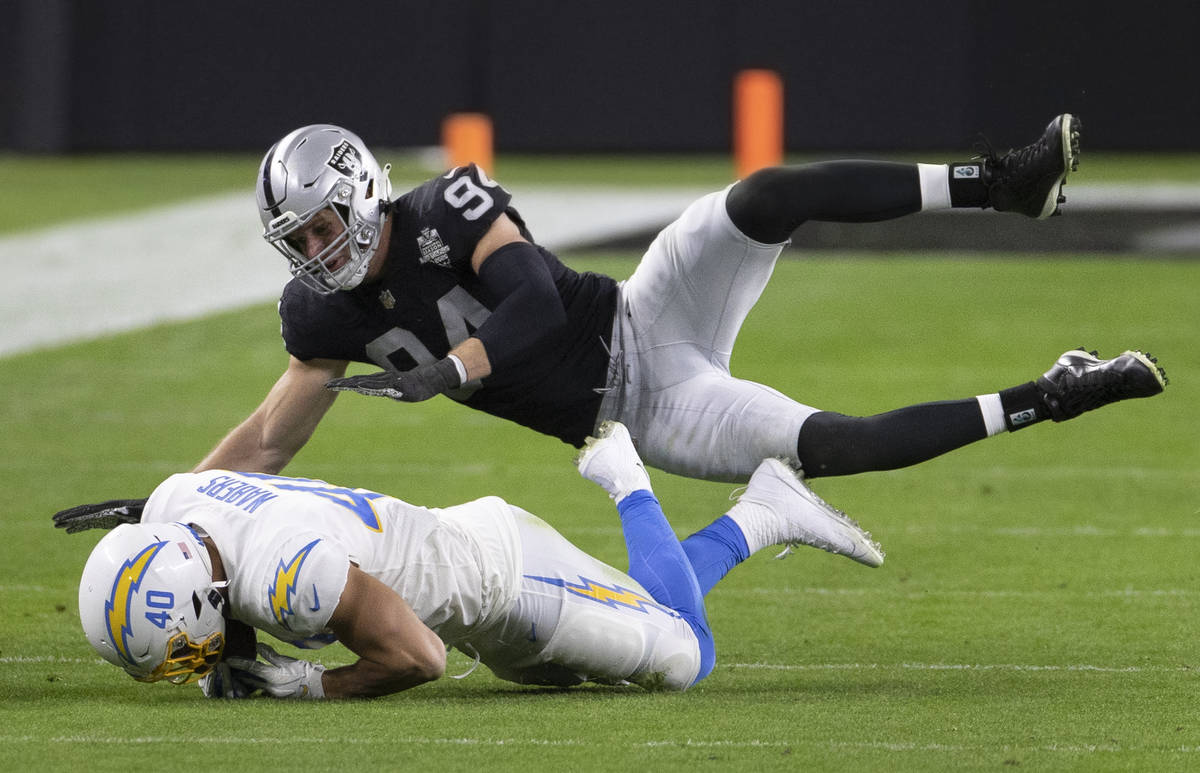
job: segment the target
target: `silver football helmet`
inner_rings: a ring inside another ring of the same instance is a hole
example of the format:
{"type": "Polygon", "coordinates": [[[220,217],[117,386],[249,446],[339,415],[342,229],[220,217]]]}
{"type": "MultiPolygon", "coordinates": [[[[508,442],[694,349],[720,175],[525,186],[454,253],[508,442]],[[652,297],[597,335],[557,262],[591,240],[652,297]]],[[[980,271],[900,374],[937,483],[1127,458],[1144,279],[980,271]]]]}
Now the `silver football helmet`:
{"type": "Polygon", "coordinates": [[[150,682],[165,679],[178,684],[192,681],[211,671],[220,660],[225,641],[224,599],[213,580],[210,557],[199,535],[183,523],[140,523],[120,525],[97,543],[84,568],[79,591],[79,611],[84,632],[94,649],[106,660],[118,666],[138,680],[150,682]]]}
{"type": "Polygon", "coordinates": [[[266,154],[259,171],[256,193],[265,239],[288,259],[291,273],[316,292],[326,294],[359,286],[378,247],[391,196],[390,165],[381,167],[357,135],[339,126],[320,124],[301,127],[279,140],[266,154]],[[298,233],[322,211],[329,209],[343,229],[315,255],[309,255],[298,233]]]}

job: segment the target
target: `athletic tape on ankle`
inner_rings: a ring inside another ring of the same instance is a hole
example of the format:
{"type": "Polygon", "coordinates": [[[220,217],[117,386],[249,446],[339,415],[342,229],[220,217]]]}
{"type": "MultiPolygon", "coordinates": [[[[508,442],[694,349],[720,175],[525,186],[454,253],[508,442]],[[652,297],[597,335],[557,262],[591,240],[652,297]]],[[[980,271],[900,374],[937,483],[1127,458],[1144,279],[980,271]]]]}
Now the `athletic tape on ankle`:
{"type": "Polygon", "coordinates": [[[922,211],[951,208],[951,200],[947,165],[937,165],[917,163],[920,180],[922,203],[922,211]]]}
{"type": "Polygon", "coordinates": [[[976,396],[985,425],[986,431],[989,437],[1000,433],[1006,430],[1004,410],[998,393],[976,396]]]}

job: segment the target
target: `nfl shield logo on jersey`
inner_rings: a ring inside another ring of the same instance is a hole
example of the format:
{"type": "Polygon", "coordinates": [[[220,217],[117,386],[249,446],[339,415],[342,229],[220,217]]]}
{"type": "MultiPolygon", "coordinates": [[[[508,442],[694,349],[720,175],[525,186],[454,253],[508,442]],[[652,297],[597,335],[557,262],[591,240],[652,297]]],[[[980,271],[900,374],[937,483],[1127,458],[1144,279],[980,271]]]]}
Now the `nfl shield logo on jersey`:
{"type": "Polygon", "coordinates": [[[436,229],[425,227],[417,237],[417,243],[420,254],[420,263],[433,263],[437,265],[448,267],[450,263],[448,256],[449,248],[443,241],[436,229]]]}

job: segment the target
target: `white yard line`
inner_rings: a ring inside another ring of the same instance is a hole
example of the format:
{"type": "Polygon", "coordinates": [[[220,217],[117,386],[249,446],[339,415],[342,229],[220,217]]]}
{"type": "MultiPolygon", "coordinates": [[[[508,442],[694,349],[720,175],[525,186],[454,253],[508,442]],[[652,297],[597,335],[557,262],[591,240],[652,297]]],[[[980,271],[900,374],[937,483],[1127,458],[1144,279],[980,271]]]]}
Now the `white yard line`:
{"type": "Polygon", "coordinates": [[[1080,754],[1150,752],[1167,757],[1200,752],[1200,747],[1191,745],[1129,745],[1118,742],[1103,744],[1044,744],[932,743],[869,741],[841,742],[812,737],[799,732],[792,739],[719,738],[665,738],[617,743],[606,737],[562,738],[466,737],[396,736],[389,734],[378,736],[320,736],[289,734],[284,736],[247,738],[230,735],[190,735],[182,733],[165,736],[131,736],[88,734],[45,736],[30,734],[0,735],[0,745],[27,744],[137,746],[157,745],[202,747],[207,746],[377,746],[391,748],[399,746],[457,746],[518,748],[567,747],[610,749],[617,747],[655,749],[671,748],[688,749],[875,749],[896,752],[926,752],[979,753],[983,752],[1080,754]]]}

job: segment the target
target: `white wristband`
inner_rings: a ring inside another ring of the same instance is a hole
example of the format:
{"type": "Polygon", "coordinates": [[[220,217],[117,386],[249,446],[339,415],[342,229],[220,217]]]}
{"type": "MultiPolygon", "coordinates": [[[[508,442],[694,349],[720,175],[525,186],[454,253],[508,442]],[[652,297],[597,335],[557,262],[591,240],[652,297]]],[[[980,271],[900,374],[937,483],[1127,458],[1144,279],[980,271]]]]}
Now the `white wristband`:
{"type": "Polygon", "coordinates": [[[448,354],[447,359],[451,360],[455,367],[459,377],[459,386],[467,383],[467,372],[465,367],[459,357],[453,354],[448,354]]]}

